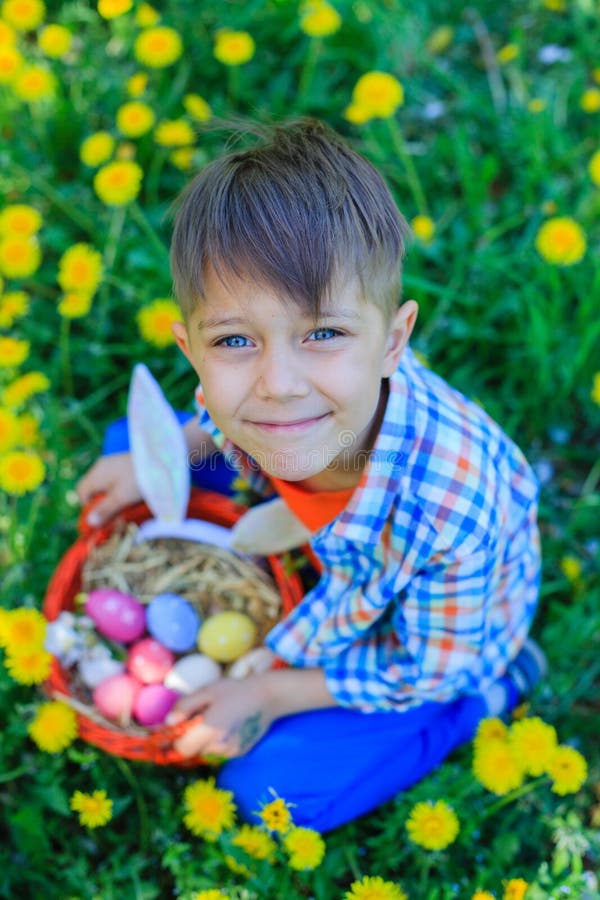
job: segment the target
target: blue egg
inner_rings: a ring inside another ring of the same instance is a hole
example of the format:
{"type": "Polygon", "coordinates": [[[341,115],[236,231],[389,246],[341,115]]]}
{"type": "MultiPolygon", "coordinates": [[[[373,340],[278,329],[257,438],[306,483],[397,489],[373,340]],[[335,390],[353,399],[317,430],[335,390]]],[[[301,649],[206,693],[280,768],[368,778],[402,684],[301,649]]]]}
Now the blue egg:
{"type": "Polygon", "coordinates": [[[166,593],[155,596],[148,604],[146,618],[148,631],[155,639],[174,652],[182,653],[195,648],[199,629],[201,623],[200,616],[192,605],[179,595],[166,593]]]}

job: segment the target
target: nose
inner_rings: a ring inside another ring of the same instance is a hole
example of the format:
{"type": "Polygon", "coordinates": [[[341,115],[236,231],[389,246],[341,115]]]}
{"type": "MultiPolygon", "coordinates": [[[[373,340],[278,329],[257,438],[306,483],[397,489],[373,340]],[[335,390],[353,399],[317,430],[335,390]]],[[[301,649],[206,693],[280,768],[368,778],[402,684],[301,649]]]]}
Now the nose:
{"type": "Polygon", "coordinates": [[[256,383],[256,393],[260,400],[276,400],[280,402],[307,396],[309,389],[308,382],[301,363],[290,349],[283,346],[264,351],[259,362],[256,383]]]}

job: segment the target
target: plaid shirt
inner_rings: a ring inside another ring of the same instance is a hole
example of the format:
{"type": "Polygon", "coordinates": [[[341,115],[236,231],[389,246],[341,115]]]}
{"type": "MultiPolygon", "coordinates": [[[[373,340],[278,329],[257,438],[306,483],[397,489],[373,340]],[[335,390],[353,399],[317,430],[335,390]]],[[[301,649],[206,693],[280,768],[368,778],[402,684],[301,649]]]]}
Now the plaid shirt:
{"type": "MultiPolygon", "coordinates": [[[[396,372],[389,378],[389,396],[382,425],[363,477],[342,514],[312,536],[311,546],[324,568],[318,583],[292,612],[270,631],[265,643],[276,653],[295,667],[322,667],[329,690],[340,704],[368,711],[401,710],[429,701],[446,701],[464,693],[479,693],[500,677],[525,640],[537,602],[540,567],[539,539],[536,522],[538,485],[520,450],[484,412],[418,361],[408,347],[396,372]]],[[[199,389],[200,427],[207,431],[254,489],[267,495],[274,491],[253,461],[219,433],[203,406],[199,389]]]]}

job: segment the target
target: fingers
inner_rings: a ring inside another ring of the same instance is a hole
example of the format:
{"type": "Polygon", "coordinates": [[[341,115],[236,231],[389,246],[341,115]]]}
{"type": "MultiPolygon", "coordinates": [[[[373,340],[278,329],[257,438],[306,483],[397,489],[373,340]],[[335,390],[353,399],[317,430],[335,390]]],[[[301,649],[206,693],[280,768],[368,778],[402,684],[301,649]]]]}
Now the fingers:
{"type": "Polygon", "coordinates": [[[179,699],[166,719],[166,724],[170,726],[178,724],[191,716],[195,713],[205,710],[213,698],[205,691],[201,690],[192,693],[179,699]]]}
{"type": "Polygon", "coordinates": [[[100,461],[97,461],[76,484],[75,489],[82,506],[86,503],[96,494],[106,489],[106,483],[102,476],[101,466],[99,465],[100,461]]]}
{"type": "Polygon", "coordinates": [[[187,758],[197,755],[208,754],[227,756],[226,748],[222,741],[223,736],[220,731],[199,719],[190,723],[186,731],[174,744],[176,751],[187,758]]]}

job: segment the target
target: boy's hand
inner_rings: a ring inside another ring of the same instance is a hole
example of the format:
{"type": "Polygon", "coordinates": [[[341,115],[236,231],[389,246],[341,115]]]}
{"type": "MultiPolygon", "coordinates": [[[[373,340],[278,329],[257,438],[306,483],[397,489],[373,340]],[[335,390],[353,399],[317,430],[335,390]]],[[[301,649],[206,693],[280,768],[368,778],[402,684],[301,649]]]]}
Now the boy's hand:
{"type": "Polygon", "coordinates": [[[171,726],[197,713],[201,713],[202,718],[190,725],[185,734],[175,742],[175,749],[186,757],[210,754],[226,758],[231,758],[243,755],[256,743],[268,729],[276,714],[267,689],[267,683],[261,675],[247,677],[242,681],[224,678],[179,700],[166,722],[171,726]]]}
{"type": "Polygon", "coordinates": [[[76,491],[82,505],[86,503],[96,494],[105,492],[106,496],[94,507],[88,518],[89,523],[94,526],[101,525],[121,509],[142,499],[142,495],[136,483],[132,457],[131,453],[125,452],[100,457],[79,481],[76,486],[76,491]]]}

